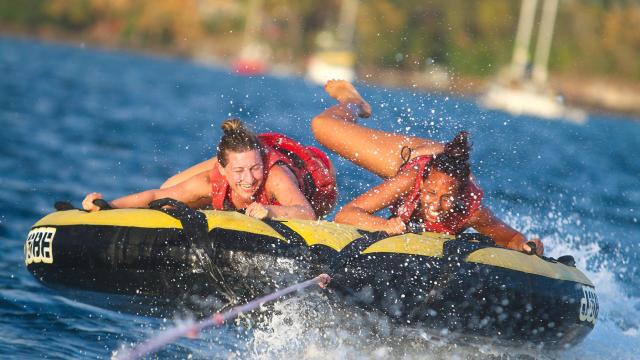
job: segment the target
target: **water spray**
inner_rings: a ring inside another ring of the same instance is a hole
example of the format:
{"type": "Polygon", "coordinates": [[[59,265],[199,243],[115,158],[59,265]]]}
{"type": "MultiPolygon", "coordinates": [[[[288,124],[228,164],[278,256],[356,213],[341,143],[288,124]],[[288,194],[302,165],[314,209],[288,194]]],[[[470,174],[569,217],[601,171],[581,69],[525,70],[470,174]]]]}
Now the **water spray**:
{"type": "Polygon", "coordinates": [[[319,276],[290,286],[253,300],[222,313],[217,313],[210,317],[198,322],[191,321],[185,324],[168,329],[143,343],[140,344],[129,350],[125,350],[122,354],[116,355],[112,358],[118,360],[134,360],[153,353],[181,337],[196,338],[201,331],[210,327],[218,327],[242,313],[250,311],[266,303],[277,299],[294,292],[303,290],[317,283],[324,290],[331,280],[330,276],[326,274],[320,274],[319,276]]]}

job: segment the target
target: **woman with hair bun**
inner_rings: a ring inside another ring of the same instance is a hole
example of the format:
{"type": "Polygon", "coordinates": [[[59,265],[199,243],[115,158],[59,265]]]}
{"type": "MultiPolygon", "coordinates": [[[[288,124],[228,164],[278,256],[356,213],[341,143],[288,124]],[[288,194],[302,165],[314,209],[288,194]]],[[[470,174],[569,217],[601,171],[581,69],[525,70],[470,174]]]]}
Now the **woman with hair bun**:
{"type": "MultiPolygon", "coordinates": [[[[316,219],[329,213],[336,203],[337,193],[333,167],[326,155],[316,148],[302,146],[294,140],[278,133],[269,133],[256,135],[245,127],[239,119],[228,119],[222,125],[223,135],[217,148],[217,156],[194,166],[168,180],[158,189],[149,190],[119,198],[109,203],[112,208],[146,207],[152,201],[163,198],[173,198],[195,208],[211,208],[219,210],[244,210],[247,215],[262,219],[269,217],[308,219],[316,219]]],[[[85,210],[92,211],[101,210],[92,202],[103,197],[98,193],[91,193],[86,196],[82,203],[85,210]]]]}
{"type": "Polygon", "coordinates": [[[312,130],[318,141],[341,156],[385,179],[383,183],[371,189],[347,204],[337,213],[335,221],[350,224],[373,231],[384,231],[390,234],[400,234],[412,229],[457,235],[470,227],[490,237],[499,245],[519,251],[529,252],[533,250],[527,242],[535,242],[535,250],[540,256],[544,250],[542,242],[538,239],[527,240],[525,236],[499,219],[482,203],[483,193],[472,177],[469,162],[470,146],[467,132],[459,132],[449,143],[443,144],[431,140],[388,133],[363,127],[355,123],[358,117],[365,118],[371,116],[371,108],[350,83],[340,80],[332,80],[326,84],[325,89],[329,95],[340,102],[312,119],[312,130]],[[390,208],[392,216],[388,219],[373,215],[384,208],[390,208]]]}

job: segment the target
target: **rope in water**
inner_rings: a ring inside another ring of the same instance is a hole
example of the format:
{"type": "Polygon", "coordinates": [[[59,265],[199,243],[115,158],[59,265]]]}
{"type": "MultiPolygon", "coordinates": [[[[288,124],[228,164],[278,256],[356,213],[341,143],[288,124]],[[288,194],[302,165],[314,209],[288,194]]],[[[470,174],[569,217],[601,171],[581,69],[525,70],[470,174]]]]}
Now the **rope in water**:
{"type": "Polygon", "coordinates": [[[114,359],[121,360],[130,360],[137,359],[157,351],[161,348],[173,342],[180,337],[186,337],[195,338],[202,330],[213,326],[217,327],[234,318],[244,312],[250,311],[264,304],[294,292],[303,290],[308,287],[314,284],[318,284],[321,288],[325,288],[331,280],[330,276],[326,274],[322,274],[316,277],[290,286],[259,298],[257,298],[243,305],[235,307],[223,313],[217,313],[199,322],[191,322],[171,328],[123,353],[115,356],[114,359]]]}

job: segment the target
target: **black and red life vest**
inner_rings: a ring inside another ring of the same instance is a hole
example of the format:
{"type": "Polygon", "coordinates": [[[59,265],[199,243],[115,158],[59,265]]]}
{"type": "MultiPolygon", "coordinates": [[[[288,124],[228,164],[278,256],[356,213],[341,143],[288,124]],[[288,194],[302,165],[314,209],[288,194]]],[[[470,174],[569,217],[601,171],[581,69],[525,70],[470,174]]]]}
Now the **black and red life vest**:
{"type": "Polygon", "coordinates": [[[427,222],[422,219],[420,215],[416,213],[420,202],[420,191],[426,174],[429,170],[428,165],[432,160],[433,156],[420,156],[413,159],[403,166],[402,169],[408,169],[413,168],[417,173],[414,183],[410,191],[399,201],[390,208],[393,216],[400,217],[405,224],[408,224],[416,219],[420,219],[419,223],[425,231],[449,234],[454,235],[460,233],[466,229],[466,224],[471,217],[480,207],[483,196],[483,192],[471,177],[467,183],[466,188],[462,191],[461,198],[461,207],[455,210],[452,214],[448,214],[445,219],[437,222],[427,222]]]}
{"type": "MultiPolygon", "coordinates": [[[[267,205],[280,205],[276,199],[270,198],[263,187],[272,167],[279,164],[284,164],[292,171],[296,178],[300,189],[310,203],[317,216],[321,217],[329,213],[337,203],[337,194],[336,181],[331,162],[325,153],[315,147],[302,145],[296,141],[284,135],[276,133],[267,133],[257,135],[263,146],[264,182],[255,195],[255,202],[267,205]]],[[[221,210],[225,209],[225,200],[230,198],[230,188],[228,183],[217,168],[213,168],[210,175],[212,204],[213,208],[221,210]]]]}

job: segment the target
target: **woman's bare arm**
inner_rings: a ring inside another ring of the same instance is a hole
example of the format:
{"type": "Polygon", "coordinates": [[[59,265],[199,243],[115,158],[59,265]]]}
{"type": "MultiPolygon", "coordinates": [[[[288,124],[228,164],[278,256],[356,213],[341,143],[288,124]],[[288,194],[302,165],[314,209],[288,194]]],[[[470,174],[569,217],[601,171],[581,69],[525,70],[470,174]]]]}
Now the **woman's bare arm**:
{"type": "Polygon", "coordinates": [[[544,244],[538,239],[527,240],[525,236],[505,223],[494,215],[488,208],[482,206],[476,211],[468,222],[468,226],[474,228],[479,232],[492,238],[498,245],[518,251],[530,252],[531,248],[526,243],[530,240],[536,244],[536,253],[541,256],[544,251],[544,244]]]}
{"type": "MultiPolygon", "coordinates": [[[[129,195],[110,201],[109,205],[114,208],[139,208],[148,207],[149,203],[155,200],[165,198],[172,198],[195,208],[204,206],[211,202],[209,176],[205,173],[201,173],[174,186],[162,189],[152,189],[129,195]]],[[[93,204],[93,200],[102,198],[102,195],[98,193],[91,193],[85,197],[82,203],[85,210],[92,211],[100,210],[97,206],[93,204]]]]}
{"type": "Polygon", "coordinates": [[[269,212],[268,217],[305,219],[312,220],[317,219],[316,215],[308,200],[300,190],[296,179],[293,173],[285,166],[277,165],[270,170],[268,178],[264,187],[270,195],[274,196],[281,205],[263,205],[269,212]]]}
{"type": "Polygon", "coordinates": [[[174,175],[165,181],[160,187],[160,189],[171,187],[179,183],[189,179],[194,176],[201,173],[210,171],[216,166],[218,162],[216,157],[204,161],[192,166],[185,170],[174,175]]]}
{"type": "Polygon", "coordinates": [[[391,205],[400,199],[405,193],[411,189],[414,183],[416,175],[415,169],[409,171],[405,171],[366,192],[344,206],[337,214],[335,220],[336,222],[354,225],[372,231],[385,231],[390,234],[396,234],[406,232],[406,227],[399,218],[387,219],[374,215],[373,214],[391,205]]]}

